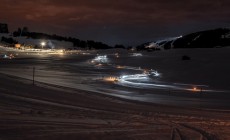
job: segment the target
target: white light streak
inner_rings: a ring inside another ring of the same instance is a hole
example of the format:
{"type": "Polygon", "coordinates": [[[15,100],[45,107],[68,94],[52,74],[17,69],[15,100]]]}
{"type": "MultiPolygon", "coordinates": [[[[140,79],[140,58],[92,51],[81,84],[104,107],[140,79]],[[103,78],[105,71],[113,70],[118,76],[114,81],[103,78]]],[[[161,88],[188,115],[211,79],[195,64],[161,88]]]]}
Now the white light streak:
{"type": "Polygon", "coordinates": [[[91,62],[96,63],[94,62],[101,63],[108,63],[108,59],[106,55],[102,56],[98,56],[94,58],[91,62]]]}
{"type": "Polygon", "coordinates": [[[140,53],[134,53],[131,55],[136,57],[139,56],[144,56],[140,53]]]}

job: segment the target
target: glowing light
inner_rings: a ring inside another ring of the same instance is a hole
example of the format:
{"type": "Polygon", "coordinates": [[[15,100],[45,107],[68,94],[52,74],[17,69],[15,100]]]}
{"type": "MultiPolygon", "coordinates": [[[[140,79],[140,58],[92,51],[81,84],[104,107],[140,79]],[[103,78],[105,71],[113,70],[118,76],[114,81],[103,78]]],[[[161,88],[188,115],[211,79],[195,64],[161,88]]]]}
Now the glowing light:
{"type": "Polygon", "coordinates": [[[140,53],[133,53],[132,56],[144,56],[140,53]]]}
{"type": "Polygon", "coordinates": [[[65,50],[61,49],[57,50],[44,50],[41,52],[45,52],[49,54],[54,54],[57,55],[55,54],[63,55],[65,52],[65,50]]]}
{"type": "Polygon", "coordinates": [[[90,55],[90,53],[81,53],[84,55],[90,55]]]}
{"type": "Polygon", "coordinates": [[[41,42],[42,49],[46,44],[46,42],[41,42]]]}
{"type": "Polygon", "coordinates": [[[111,82],[117,82],[118,80],[118,78],[114,77],[107,77],[103,79],[104,81],[111,82]]]}
{"type": "Polygon", "coordinates": [[[149,75],[150,76],[159,77],[160,75],[160,73],[159,73],[155,70],[150,69],[152,70],[144,69],[143,74],[149,75]]]}
{"type": "Polygon", "coordinates": [[[113,54],[117,57],[115,58],[119,58],[119,53],[118,53],[113,54]]]}
{"type": "Polygon", "coordinates": [[[62,50],[57,50],[58,55],[59,54],[63,54],[64,52],[64,50],[60,49],[62,50]]]}
{"type": "Polygon", "coordinates": [[[120,80],[141,80],[146,79],[149,77],[145,74],[137,74],[133,75],[124,75],[120,77],[120,80]]]}
{"type": "Polygon", "coordinates": [[[108,63],[108,59],[106,55],[102,56],[99,56],[95,57],[92,61],[100,63],[108,63]]]}
{"type": "Polygon", "coordinates": [[[47,44],[44,42],[42,42],[41,45],[44,46],[47,44]]]}
{"type": "Polygon", "coordinates": [[[189,89],[187,90],[194,92],[198,92],[202,90],[200,89],[197,88],[197,87],[193,87],[195,88],[189,89]]]}
{"type": "Polygon", "coordinates": [[[119,65],[115,67],[118,69],[122,69],[126,67],[122,66],[119,65]]]}
{"type": "Polygon", "coordinates": [[[2,57],[4,58],[8,58],[8,56],[6,54],[2,57]]]}
{"type": "Polygon", "coordinates": [[[152,71],[149,73],[156,77],[159,77],[161,75],[156,71],[152,71]]]}
{"type": "Polygon", "coordinates": [[[199,90],[195,87],[194,86],[193,91],[197,91],[199,90]]]}
{"type": "Polygon", "coordinates": [[[158,88],[156,87],[161,88],[173,88],[173,86],[160,84],[148,83],[149,82],[146,83],[147,80],[148,82],[149,77],[149,75],[147,74],[136,74],[134,75],[125,75],[121,76],[118,80],[118,84],[125,86],[128,86],[136,88],[158,88]]]}
{"type": "Polygon", "coordinates": [[[10,59],[14,58],[14,56],[15,55],[11,54],[9,55],[10,59]]]}

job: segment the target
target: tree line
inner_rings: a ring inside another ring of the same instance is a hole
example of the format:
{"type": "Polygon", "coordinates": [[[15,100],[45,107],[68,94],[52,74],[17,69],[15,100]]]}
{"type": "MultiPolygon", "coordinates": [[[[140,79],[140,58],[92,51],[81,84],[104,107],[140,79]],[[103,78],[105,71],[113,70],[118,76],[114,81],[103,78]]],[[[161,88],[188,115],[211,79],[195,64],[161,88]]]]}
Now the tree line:
{"type": "MultiPolygon", "coordinates": [[[[18,28],[18,30],[13,32],[13,36],[16,37],[22,36],[25,37],[35,39],[41,39],[54,40],[63,41],[72,42],[74,47],[84,48],[89,49],[108,49],[113,48],[113,47],[108,45],[104,43],[91,40],[82,40],[72,37],[66,37],[60,36],[55,34],[51,35],[44,33],[34,32],[30,32],[27,27],[23,27],[22,29],[20,28],[18,28]]],[[[124,46],[120,45],[116,45],[115,47],[120,47],[125,48],[124,46]]]]}

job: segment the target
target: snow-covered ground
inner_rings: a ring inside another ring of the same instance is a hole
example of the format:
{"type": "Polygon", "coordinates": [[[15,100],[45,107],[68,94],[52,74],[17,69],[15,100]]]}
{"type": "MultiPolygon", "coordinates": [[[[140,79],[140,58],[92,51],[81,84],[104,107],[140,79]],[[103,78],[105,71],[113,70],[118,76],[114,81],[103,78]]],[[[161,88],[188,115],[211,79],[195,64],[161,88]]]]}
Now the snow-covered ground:
{"type": "Polygon", "coordinates": [[[34,86],[27,80],[22,79],[5,75],[0,75],[1,79],[0,84],[0,139],[14,139],[32,140],[68,139],[112,139],[124,139],[131,140],[135,139],[144,140],[153,138],[162,140],[175,139],[192,139],[196,140],[205,139],[229,139],[230,135],[229,130],[230,123],[229,118],[229,112],[206,110],[193,109],[184,107],[178,108],[166,106],[162,106],[151,104],[142,104],[138,102],[131,102],[112,98],[79,90],[71,90],[67,88],[60,90],[60,87],[52,87],[38,83],[34,86]]]}
{"type": "Polygon", "coordinates": [[[230,81],[230,76],[228,73],[230,68],[227,64],[229,63],[229,55],[230,48],[216,48],[212,49],[181,49],[153,52],[129,52],[125,50],[114,50],[90,51],[78,53],[67,52],[64,54],[47,54],[41,53],[36,55],[28,53],[28,56],[23,55],[23,56],[18,55],[17,58],[34,57],[30,59],[12,59],[9,65],[5,64],[1,69],[1,73],[17,76],[28,79],[32,79],[32,68],[34,65],[36,69],[35,76],[35,80],[40,82],[78,89],[102,93],[126,99],[163,104],[168,104],[179,105],[185,104],[189,106],[197,105],[197,99],[200,94],[204,94],[207,98],[204,98],[204,107],[227,107],[226,102],[220,102],[220,100],[216,100],[216,97],[221,98],[229,98],[230,85],[226,81],[230,81]],[[189,56],[192,60],[182,60],[183,55],[189,56]],[[167,94],[176,95],[169,99],[167,94]],[[212,96],[212,101],[208,99],[212,96]]]}
{"type": "Polygon", "coordinates": [[[230,139],[229,127],[230,125],[229,116],[229,85],[227,81],[229,81],[229,48],[213,49],[198,49],[174,50],[154,52],[130,52],[122,50],[113,50],[91,51],[68,52],[61,54],[52,54],[44,52],[37,53],[25,52],[15,52],[2,47],[0,51],[2,54],[9,53],[17,53],[16,58],[10,59],[6,59],[0,58],[0,93],[0,139],[102,139],[159,139],[163,140],[174,139],[192,139],[196,140],[205,139],[230,139]],[[35,69],[35,85],[32,85],[33,66],[35,69]],[[191,57],[191,60],[182,61],[183,54],[191,57]],[[190,86],[197,86],[197,89],[191,91],[185,89],[190,86]],[[201,93],[198,85],[202,85],[204,89],[201,93]],[[169,86],[166,88],[159,88],[159,85],[169,86]],[[175,89],[174,87],[183,87],[184,89],[175,89]],[[147,104],[143,102],[150,102],[155,104],[147,104]],[[127,85],[126,82],[131,83],[127,85]]]}
{"type": "MultiPolygon", "coordinates": [[[[114,59],[112,56],[108,56],[108,60],[112,59],[114,61],[108,63],[110,64],[122,66],[126,66],[126,68],[131,67],[135,67],[136,69],[140,69],[139,73],[145,70],[150,70],[152,69],[157,71],[160,75],[157,80],[166,82],[196,85],[204,85],[211,89],[222,90],[230,90],[228,82],[223,81],[230,81],[230,74],[228,74],[230,67],[228,66],[230,55],[229,57],[230,48],[223,48],[201,49],[174,49],[165,51],[149,52],[140,52],[142,56],[135,56],[128,51],[126,55],[121,53],[118,58],[114,59]],[[190,60],[182,60],[182,56],[186,55],[192,59],[190,60]]],[[[101,54],[111,54],[111,52],[104,52],[101,54]]]]}

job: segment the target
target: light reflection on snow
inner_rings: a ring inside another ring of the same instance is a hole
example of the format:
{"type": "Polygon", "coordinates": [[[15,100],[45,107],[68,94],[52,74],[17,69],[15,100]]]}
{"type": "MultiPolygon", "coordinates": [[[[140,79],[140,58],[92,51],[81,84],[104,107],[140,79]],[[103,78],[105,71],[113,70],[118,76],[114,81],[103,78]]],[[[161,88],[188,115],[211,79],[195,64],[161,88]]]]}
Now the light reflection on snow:
{"type": "Polygon", "coordinates": [[[151,77],[149,76],[158,77],[160,74],[156,71],[152,71],[148,72],[144,72],[143,74],[125,75],[124,75],[118,78],[118,82],[117,82],[119,85],[137,88],[153,88],[160,87],[165,88],[169,87],[172,88],[175,86],[160,84],[155,84],[151,83],[151,77]]]}
{"type": "Polygon", "coordinates": [[[125,75],[121,76],[118,78],[116,83],[122,86],[125,86],[135,88],[151,89],[156,88],[165,89],[176,90],[189,91],[193,92],[197,92],[201,93],[205,91],[206,92],[214,92],[214,90],[210,90],[204,89],[208,87],[209,86],[203,85],[185,84],[178,84],[180,83],[175,84],[163,82],[154,82],[153,83],[154,79],[162,75],[156,71],[151,69],[150,71],[145,70],[143,73],[144,74],[125,75]]]}
{"type": "MultiPolygon", "coordinates": [[[[165,81],[161,81],[160,79],[162,78],[162,73],[160,73],[156,70],[150,69],[145,69],[140,67],[124,66],[112,64],[110,64],[110,60],[109,62],[107,55],[98,55],[93,59],[91,60],[91,64],[95,65],[97,67],[103,66],[106,68],[111,69],[132,70],[138,72],[143,72],[140,74],[141,73],[135,74],[130,74],[118,76],[111,75],[101,79],[104,81],[113,83],[121,86],[134,88],[149,89],[158,89],[173,90],[178,91],[176,90],[184,91],[188,91],[192,93],[213,92],[217,92],[214,90],[206,89],[209,87],[206,85],[186,84],[182,83],[173,83],[165,81]]],[[[137,53],[138,54],[133,53],[137,56],[141,55],[137,53]]],[[[120,54],[116,53],[115,56],[119,55],[120,54]]]]}

